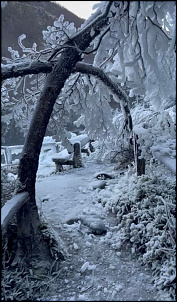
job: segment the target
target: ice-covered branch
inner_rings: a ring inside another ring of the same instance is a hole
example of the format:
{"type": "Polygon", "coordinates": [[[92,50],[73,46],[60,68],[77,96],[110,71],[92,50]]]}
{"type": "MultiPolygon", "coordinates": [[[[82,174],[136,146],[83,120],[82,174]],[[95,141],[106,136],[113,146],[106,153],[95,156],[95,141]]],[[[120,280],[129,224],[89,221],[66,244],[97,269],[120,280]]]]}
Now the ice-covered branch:
{"type": "Polygon", "coordinates": [[[103,32],[100,36],[99,39],[97,46],[93,49],[89,51],[84,51],[80,49],[79,48],[75,42],[75,45],[74,46],[68,45],[63,45],[61,46],[56,49],[55,50],[52,55],[48,58],[48,61],[50,61],[54,58],[60,53],[62,53],[60,52],[64,50],[62,49],[68,48],[72,48],[76,50],[80,53],[83,54],[87,54],[87,55],[92,53],[98,50],[99,47],[101,43],[102,39],[110,29],[110,26],[108,26],[103,32]]]}
{"type": "Polygon", "coordinates": [[[111,78],[100,68],[92,66],[92,65],[81,62],[78,62],[73,70],[73,72],[80,72],[80,73],[92,75],[96,77],[104,83],[120,100],[123,106],[124,113],[125,113],[128,126],[130,133],[132,130],[132,121],[128,104],[129,99],[127,95],[119,85],[111,80],[111,78]]]}
{"type": "Polygon", "coordinates": [[[1,80],[4,80],[21,76],[23,76],[31,74],[48,73],[51,72],[54,65],[54,63],[50,62],[46,62],[34,61],[30,63],[29,62],[25,63],[23,63],[3,65],[1,69],[1,80]]]}
{"type": "Polygon", "coordinates": [[[97,36],[101,33],[99,42],[107,32],[108,28],[102,32],[102,28],[103,24],[107,23],[107,22],[109,10],[112,4],[110,1],[106,6],[105,11],[97,17],[91,22],[65,43],[65,44],[54,50],[53,54],[49,57],[48,62],[33,61],[32,63],[27,62],[11,65],[3,65],[2,67],[1,76],[2,80],[10,78],[32,74],[46,73],[51,72],[54,65],[50,62],[57,54],[65,49],[69,49],[70,48],[79,52],[79,53],[83,51],[88,47],[90,42],[97,36]]]}
{"type": "Polygon", "coordinates": [[[158,151],[154,151],[153,153],[154,157],[158,159],[164,166],[174,174],[176,174],[176,158],[171,158],[170,156],[162,154],[159,150],[159,153],[158,151]]]}
{"type": "MultiPolygon", "coordinates": [[[[86,48],[85,42],[87,39],[91,41],[101,33],[100,28],[103,26],[101,25],[107,23],[108,15],[111,6],[113,2],[108,1],[108,4],[107,4],[104,12],[97,17],[82,29],[66,42],[65,44],[54,50],[53,54],[50,56],[48,60],[51,61],[57,54],[61,52],[62,48],[73,48],[79,52],[79,53],[84,52],[87,47],[86,48]]],[[[108,29],[107,29],[102,33],[101,34],[101,38],[107,33],[108,29]]]]}
{"type": "Polygon", "coordinates": [[[105,9],[103,13],[98,16],[92,21],[87,25],[82,28],[82,30],[81,30],[73,36],[72,40],[76,40],[75,41],[79,38],[82,33],[86,34],[84,33],[88,32],[89,35],[95,31],[93,35],[92,34],[92,38],[96,37],[97,35],[96,33],[99,28],[98,29],[98,24],[100,24],[105,23],[105,19],[106,20],[110,10],[111,5],[117,1],[110,2],[112,1],[106,1],[108,2],[105,9]]]}
{"type": "MultiPolygon", "coordinates": [[[[22,183],[26,186],[27,191],[29,191],[31,195],[34,193],[33,189],[34,189],[36,178],[36,173],[38,168],[39,156],[42,145],[43,140],[46,132],[47,126],[53,110],[56,101],[64,86],[66,81],[71,74],[73,69],[77,62],[81,60],[81,55],[77,50],[69,48],[65,48],[57,59],[54,66],[52,70],[47,77],[41,94],[39,98],[33,115],[31,121],[27,135],[25,141],[19,165],[18,173],[18,177],[22,183]]],[[[79,49],[83,50],[83,51],[87,49],[94,38],[100,35],[105,28],[108,24],[109,18],[109,10],[113,2],[108,1],[106,4],[106,8],[103,14],[100,14],[96,21],[90,24],[78,32],[77,35],[72,37],[70,41],[66,42],[67,44],[72,46],[76,43],[79,49]]]]}
{"type": "Polygon", "coordinates": [[[110,77],[106,75],[106,74],[101,68],[95,67],[89,64],[81,62],[78,62],[73,70],[74,72],[78,72],[95,76],[100,79],[103,83],[109,87],[112,91],[114,93],[122,100],[126,103],[128,102],[128,96],[118,84],[113,82],[110,78],[110,77]]]}

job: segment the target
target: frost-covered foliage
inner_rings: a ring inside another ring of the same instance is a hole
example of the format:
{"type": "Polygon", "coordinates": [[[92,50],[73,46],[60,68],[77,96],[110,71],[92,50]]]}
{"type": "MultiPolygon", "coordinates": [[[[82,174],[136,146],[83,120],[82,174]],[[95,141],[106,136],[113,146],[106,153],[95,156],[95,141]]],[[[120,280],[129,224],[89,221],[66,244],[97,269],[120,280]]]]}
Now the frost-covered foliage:
{"type": "Polygon", "coordinates": [[[95,149],[95,151],[91,156],[92,159],[99,163],[116,163],[116,165],[115,169],[118,169],[121,165],[121,169],[123,167],[128,167],[133,162],[134,158],[133,150],[130,147],[127,141],[123,141],[123,137],[118,137],[117,139],[113,137],[108,137],[107,139],[103,140],[99,139],[93,143],[93,145],[95,149]]]}
{"type": "Polygon", "coordinates": [[[176,158],[176,129],[175,110],[175,106],[169,109],[159,112],[155,112],[152,108],[144,108],[145,110],[143,113],[143,105],[132,109],[132,118],[135,125],[133,130],[139,136],[138,142],[141,147],[141,157],[146,158],[150,158],[153,152],[160,151],[161,154],[170,156],[172,158],[176,158]]]}
{"type": "Polygon", "coordinates": [[[12,81],[8,80],[5,81],[5,86],[2,87],[3,92],[1,96],[2,107],[5,113],[2,116],[2,122],[8,126],[11,120],[14,119],[16,127],[18,127],[25,136],[29,128],[30,122],[35,109],[36,104],[39,97],[39,93],[41,93],[45,79],[46,75],[38,76],[26,76],[22,78],[13,79],[13,86],[11,86],[12,81]],[[18,91],[21,86],[22,92],[18,91]],[[30,84],[30,89],[25,87],[27,86],[29,87],[30,84]]]}
{"type": "MultiPolygon", "coordinates": [[[[110,13],[110,22],[107,28],[96,38],[92,41],[90,49],[96,49],[93,65],[100,68],[110,77],[112,81],[122,86],[123,90],[127,92],[130,96],[141,97],[141,103],[152,107],[153,114],[160,111],[163,116],[163,109],[174,106],[175,98],[175,20],[176,16],[175,3],[171,1],[161,1],[155,2],[143,1],[139,2],[131,1],[113,1],[110,13]]],[[[106,139],[109,135],[115,142],[120,135],[124,134],[124,140],[127,139],[120,112],[120,107],[118,103],[117,109],[111,107],[111,99],[113,98],[115,102],[122,102],[111,93],[108,87],[91,75],[84,75],[79,73],[75,73],[69,77],[55,104],[53,112],[49,123],[49,127],[56,135],[56,129],[61,135],[64,135],[63,129],[66,128],[71,119],[71,112],[75,113],[76,124],[84,125],[85,129],[89,136],[95,139],[106,139]]],[[[57,57],[63,49],[62,45],[68,41],[77,31],[73,24],[64,20],[64,16],[62,15],[55,21],[53,26],[49,26],[43,32],[43,36],[45,43],[45,49],[41,51],[37,51],[37,45],[34,43],[31,48],[25,48],[22,42],[26,35],[19,36],[19,44],[22,50],[22,55],[8,47],[12,57],[11,59],[3,58],[8,64],[37,60],[45,61],[50,58],[52,51],[58,49],[57,57]]],[[[18,90],[17,88],[23,86],[23,91],[22,95],[16,95],[11,98],[14,102],[11,107],[11,111],[5,112],[4,120],[8,123],[13,117],[25,134],[27,130],[38,98],[44,84],[45,76],[37,75],[32,79],[28,76],[14,80],[9,80],[15,95],[18,90]],[[26,81],[30,84],[31,88],[26,89],[26,81]]],[[[90,17],[81,27],[81,30],[88,26],[91,21],[103,11],[108,1],[101,1],[95,14],[90,17]]],[[[2,99],[7,102],[9,92],[6,88],[9,84],[6,80],[3,85],[3,92],[6,89],[6,96],[2,99]]],[[[142,110],[140,115],[144,112],[144,108],[136,100],[134,108],[142,110]]],[[[157,135],[153,135],[151,139],[152,146],[158,134],[156,131],[157,135]]],[[[133,125],[140,124],[140,120],[136,119],[133,125]]],[[[149,133],[155,125],[151,123],[149,133]]],[[[143,147],[143,142],[139,142],[143,147]]],[[[144,156],[144,150],[142,156],[144,156]]]]}
{"type": "MultiPolygon", "coordinates": [[[[152,102],[153,104],[160,103],[171,95],[175,96],[175,53],[175,22],[176,14],[174,2],[167,2],[163,1],[155,2],[144,1],[138,2],[117,2],[114,7],[113,11],[116,15],[112,21],[110,26],[110,30],[101,42],[101,46],[96,54],[94,62],[95,66],[102,66],[106,72],[108,72],[120,83],[130,88],[130,96],[137,95],[141,95],[152,102]],[[117,9],[119,9],[119,13],[117,16],[117,9]]],[[[98,37],[92,42],[95,44],[98,37]]]]}
{"type": "Polygon", "coordinates": [[[43,38],[46,42],[47,47],[51,48],[49,47],[55,48],[57,45],[62,46],[60,45],[67,41],[69,37],[71,37],[76,33],[76,29],[73,22],[71,23],[67,22],[69,21],[64,21],[64,15],[61,15],[56,22],[55,20],[54,22],[54,26],[49,26],[48,25],[47,30],[43,30],[43,38]]]}
{"type": "Polygon", "coordinates": [[[72,110],[80,115],[79,120],[74,123],[77,125],[85,125],[85,132],[88,133],[89,137],[96,139],[101,137],[105,138],[113,132],[115,137],[115,129],[112,122],[113,116],[113,110],[111,109],[109,104],[110,100],[110,94],[108,89],[103,84],[98,82],[93,76],[86,76],[88,75],[81,76],[77,74],[71,76],[66,83],[66,89],[64,88],[60,96],[62,103],[65,103],[65,108],[68,110],[72,110]]]}
{"type": "Polygon", "coordinates": [[[5,204],[7,200],[11,199],[14,193],[15,187],[15,183],[18,165],[14,164],[15,165],[11,165],[5,166],[7,165],[1,165],[1,207],[5,204]]]}
{"type": "Polygon", "coordinates": [[[102,203],[107,211],[115,214],[117,219],[117,225],[113,230],[112,235],[107,234],[107,240],[116,251],[129,241],[132,254],[139,255],[140,259],[144,265],[148,265],[152,268],[154,277],[154,283],[161,292],[167,296],[167,301],[175,301],[175,291],[176,285],[175,281],[176,273],[176,215],[175,189],[176,181],[161,167],[156,164],[153,169],[148,171],[149,175],[137,176],[127,173],[118,179],[117,185],[111,185],[105,190],[97,194],[97,200],[102,203]]]}
{"type": "Polygon", "coordinates": [[[48,292],[50,289],[52,285],[52,280],[50,284],[48,284],[48,278],[46,277],[47,280],[43,281],[40,280],[31,276],[26,272],[20,271],[16,268],[14,271],[6,269],[7,270],[2,270],[1,295],[1,301],[5,301],[9,300],[10,301],[14,300],[18,301],[31,300],[36,299],[37,302],[37,300],[41,294],[41,293],[48,292]]]}

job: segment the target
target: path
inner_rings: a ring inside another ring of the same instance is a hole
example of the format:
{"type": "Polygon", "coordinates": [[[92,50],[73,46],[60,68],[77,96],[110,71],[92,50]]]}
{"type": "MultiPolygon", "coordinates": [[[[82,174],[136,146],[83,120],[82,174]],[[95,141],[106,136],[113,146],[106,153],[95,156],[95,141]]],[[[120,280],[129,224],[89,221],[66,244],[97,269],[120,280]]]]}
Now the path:
{"type": "MultiPolygon", "coordinates": [[[[113,250],[109,243],[116,222],[115,217],[110,217],[101,205],[95,201],[95,190],[91,190],[90,184],[94,181],[94,173],[105,170],[111,172],[113,167],[87,162],[84,168],[67,170],[67,172],[53,175],[48,177],[37,179],[36,188],[37,201],[44,199],[42,206],[44,214],[57,234],[59,234],[63,241],[65,251],[68,256],[61,262],[59,270],[60,277],[57,281],[57,285],[45,300],[43,296],[42,301],[139,301],[157,301],[156,297],[157,293],[151,282],[152,276],[149,270],[141,266],[137,259],[131,255],[128,249],[117,251],[113,250]],[[94,218],[98,216],[102,219],[108,231],[106,236],[96,236],[91,233],[89,228],[78,221],[70,225],[66,224],[66,220],[82,215],[94,218]]],[[[117,179],[107,181],[112,182],[117,181],[117,179]]]]}

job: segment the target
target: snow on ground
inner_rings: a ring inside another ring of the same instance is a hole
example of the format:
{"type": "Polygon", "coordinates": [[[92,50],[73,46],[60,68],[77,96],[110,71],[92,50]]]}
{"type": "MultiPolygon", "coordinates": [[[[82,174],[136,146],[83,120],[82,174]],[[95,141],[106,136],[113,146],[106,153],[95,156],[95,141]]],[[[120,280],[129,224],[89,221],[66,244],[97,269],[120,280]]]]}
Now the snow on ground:
{"type": "MultiPolygon", "coordinates": [[[[146,268],[141,266],[134,254],[130,254],[130,247],[113,249],[108,242],[116,231],[116,219],[114,215],[106,212],[105,208],[100,203],[95,201],[95,197],[100,189],[93,186],[93,182],[100,182],[100,180],[95,180],[94,173],[103,172],[110,174],[114,173],[112,164],[101,164],[95,163],[87,159],[85,162],[85,167],[77,169],[71,169],[67,166],[65,171],[55,174],[53,165],[46,167],[40,165],[36,185],[36,190],[37,202],[39,209],[60,240],[61,248],[66,259],[61,262],[59,269],[59,278],[56,285],[47,296],[41,297],[40,301],[143,301],[157,301],[157,293],[152,283],[152,276],[150,271],[146,268]],[[102,235],[96,235],[92,233],[95,226],[107,229],[107,233],[102,235]]],[[[114,178],[105,180],[106,185],[115,184],[118,180],[120,170],[114,178]]]]}

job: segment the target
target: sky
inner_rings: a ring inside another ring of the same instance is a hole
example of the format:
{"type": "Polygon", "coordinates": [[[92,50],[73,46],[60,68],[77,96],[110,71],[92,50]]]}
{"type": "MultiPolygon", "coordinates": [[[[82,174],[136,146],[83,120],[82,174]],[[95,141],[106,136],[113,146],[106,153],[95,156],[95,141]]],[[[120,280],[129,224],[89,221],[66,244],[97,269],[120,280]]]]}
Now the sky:
{"type": "Polygon", "coordinates": [[[87,19],[94,11],[92,9],[93,5],[100,2],[101,1],[53,1],[55,2],[66,8],[70,11],[74,13],[76,15],[81,18],[87,19]]]}

